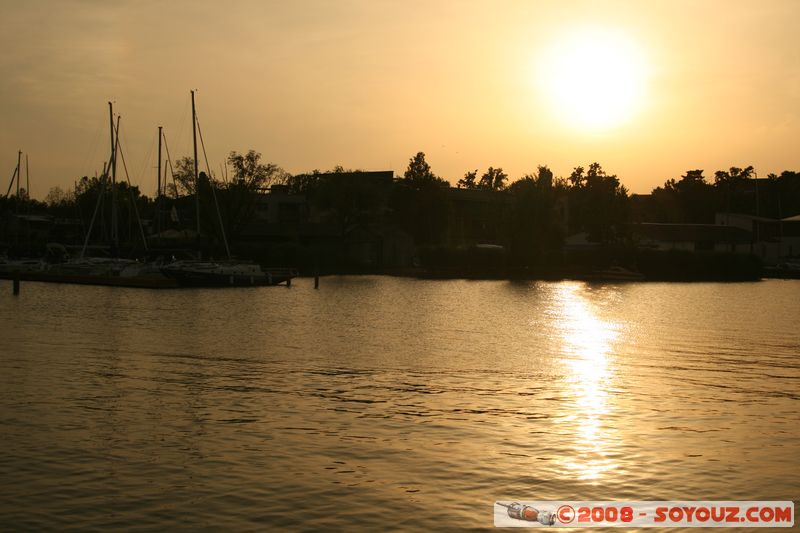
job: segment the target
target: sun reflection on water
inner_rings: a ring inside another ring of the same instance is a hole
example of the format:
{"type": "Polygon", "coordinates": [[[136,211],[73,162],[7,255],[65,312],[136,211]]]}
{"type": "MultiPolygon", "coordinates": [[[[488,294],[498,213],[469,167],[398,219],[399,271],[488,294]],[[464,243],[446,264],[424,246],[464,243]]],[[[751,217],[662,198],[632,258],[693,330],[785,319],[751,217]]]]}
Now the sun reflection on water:
{"type": "Polygon", "coordinates": [[[562,358],[565,383],[574,406],[571,413],[563,418],[566,436],[574,440],[575,455],[559,461],[564,470],[571,472],[580,479],[598,482],[610,471],[616,468],[616,462],[608,456],[617,432],[607,423],[612,414],[612,408],[609,404],[608,391],[613,375],[610,365],[613,343],[618,339],[618,329],[615,324],[603,320],[593,312],[586,298],[584,284],[560,284],[556,293],[554,315],[561,342],[562,358]]]}

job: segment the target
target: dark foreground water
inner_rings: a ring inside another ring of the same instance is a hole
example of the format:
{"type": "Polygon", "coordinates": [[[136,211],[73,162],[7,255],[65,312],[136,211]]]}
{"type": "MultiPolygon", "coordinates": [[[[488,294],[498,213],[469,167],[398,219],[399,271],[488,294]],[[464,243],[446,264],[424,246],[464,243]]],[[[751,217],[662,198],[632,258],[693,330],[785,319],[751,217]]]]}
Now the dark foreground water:
{"type": "Polygon", "coordinates": [[[285,527],[292,530],[431,530],[491,527],[495,499],[798,500],[800,489],[800,283],[794,280],[739,284],[616,284],[425,281],[380,277],[324,278],[318,292],[307,279],[287,288],[162,291],[23,283],[21,297],[13,298],[8,281],[0,289],[0,529],[263,530],[285,527]]]}

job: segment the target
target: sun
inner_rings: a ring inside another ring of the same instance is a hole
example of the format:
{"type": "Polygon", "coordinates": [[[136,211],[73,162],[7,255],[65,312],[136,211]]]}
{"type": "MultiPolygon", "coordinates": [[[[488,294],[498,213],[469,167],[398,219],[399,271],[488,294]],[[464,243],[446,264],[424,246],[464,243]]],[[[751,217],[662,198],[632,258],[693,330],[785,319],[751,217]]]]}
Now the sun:
{"type": "Polygon", "coordinates": [[[545,97],[552,112],[569,125],[581,129],[593,131],[602,131],[624,124],[640,110],[643,104],[647,67],[640,48],[622,32],[605,29],[584,29],[560,37],[552,46],[546,49],[535,73],[536,81],[545,97]]]}

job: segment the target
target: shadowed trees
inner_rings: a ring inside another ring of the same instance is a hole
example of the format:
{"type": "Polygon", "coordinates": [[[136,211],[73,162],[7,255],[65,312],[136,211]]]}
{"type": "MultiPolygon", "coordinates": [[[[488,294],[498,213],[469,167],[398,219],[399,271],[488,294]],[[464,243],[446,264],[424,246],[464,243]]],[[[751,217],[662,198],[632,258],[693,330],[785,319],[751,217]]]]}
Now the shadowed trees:
{"type": "Polygon", "coordinates": [[[772,174],[768,176],[766,194],[760,194],[761,210],[762,215],[777,218],[782,218],[795,215],[800,214],[800,172],[788,171],[784,171],[779,175],[772,174]]]}
{"type": "MultiPolygon", "coordinates": [[[[110,240],[113,198],[110,180],[102,177],[92,177],[84,176],[76,181],[72,191],[64,192],[57,188],[51,189],[47,197],[49,210],[58,216],[71,217],[77,216],[81,221],[85,231],[88,231],[93,214],[98,211],[91,237],[102,242],[110,240]]],[[[140,193],[138,186],[131,186],[125,181],[117,181],[116,207],[120,242],[141,242],[137,217],[149,212],[152,207],[152,201],[140,193]]]]}
{"type": "Polygon", "coordinates": [[[719,170],[715,172],[715,185],[719,186],[725,184],[737,184],[754,177],[754,168],[752,165],[744,168],[732,167],[727,171],[719,170]]]}
{"type": "Polygon", "coordinates": [[[395,223],[410,233],[418,244],[434,244],[440,242],[446,228],[447,214],[447,200],[446,191],[449,186],[448,182],[433,173],[422,152],[418,152],[415,156],[411,158],[403,177],[398,181],[393,189],[390,202],[394,215],[395,223]]]}
{"type": "Polygon", "coordinates": [[[235,151],[231,151],[228,157],[228,163],[232,170],[232,175],[230,180],[222,186],[219,196],[219,200],[228,234],[234,237],[239,234],[243,227],[253,218],[259,192],[273,185],[286,184],[288,180],[288,174],[274,163],[261,163],[261,154],[251,149],[245,154],[241,154],[235,151]]]}
{"type": "MultiPolygon", "coordinates": [[[[230,181],[224,184],[211,174],[210,181],[225,189],[237,189],[247,191],[256,191],[274,184],[285,183],[288,175],[279,167],[272,163],[261,163],[262,154],[251,149],[245,155],[232,150],[226,160],[233,173],[230,181]]],[[[173,196],[193,195],[195,189],[194,166],[193,157],[182,157],[175,161],[173,169],[173,176],[175,184],[168,184],[168,189],[173,196]]]]}
{"type": "Polygon", "coordinates": [[[45,198],[44,203],[51,208],[56,209],[62,206],[66,206],[74,202],[74,193],[71,189],[66,191],[57,186],[52,188],[51,188],[45,198]]]}
{"type": "Polygon", "coordinates": [[[512,209],[508,219],[509,245],[511,258],[518,265],[532,265],[540,261],[545,253],[559,248],[563,242],[565,228],[562,222],[565,214],[559,210],[559,202],[563,205],[563,201],[566,191],[566,184],[562,181],[554,182],[553,172],[546,166],[538,166],[536,173],[527,175],[508,186],[508,192],[513,198],[512,209]]]}
{"type": "Polygon", "coordinates": [[[686,223],[713,223],[716,212],[730,212],[757,215],[773,218],[781,218],[800,213],[800,174],[787,170],[778,175],[771,174],[765,179],[757,179],[752,165],[743,168],[737,167],[715,171],[713,183],[708,182],[700,169],[688,170],[679,180],[669,179],[660,187],[654,188],[648,207],[647,219],[652,221],[686,223]]]}
{"type": "Polygon", "coordinates": [[[0,220],[4,215],[17,213],[22,214],[31,214],[44,212],[49,209],[49,205],[47,201],[43,202],[30,197],[26,189],[21,187],[19,197],[15,194],[7,196],[0,194],[0,220]]]}
{"type": "Polygon", "coordinates": [[[506,200],[497,202],[497,206],[507,206],[496,213],[495,217],[503,226],[503,243],[508,247],[510,260],[520,266],[534,266],[548,260],[546,256],[551,252],[560,250],[566,235],[571,232],[587,231],[589,240],[600,243],[615,243],[621,236],[630,215],[627,190],[620,183],[616,175],[607,174],[599,163],[592,163],[588,168],[576,167],[567,179],[556,178],[549,166],[539,166],[535,173],[529,174],[506,186],[507,175],[499,168],[491,167],[478,179],[478,170],[468,172],[458,181],[458,187],[506,195],[506,200]]]}
{"type": "MultiPolygon", "coordinates": [[[[223,182],[205,172],[200,172],[198,176],[200,191],[199,198],[201,209],[201,224],[205,231],[219,232],[218,209],[228,237],[236,237],[242,229],[253,217],[258,195],[261,190],[275,184],[285,184],[288,179],[288,174],[278,166],[272,163],[262,163],[260,153],[252,149],[243,154],[232,150],[226,160],[233,172],[230,181],[223,182]]],[[[195,195],[194,160],[190,157],[183,157],[175,161],[173,169],[174,184],[167,184],[170,195],[177,197],[195,195]]]]}
{"type": "Polygon", "coordinates": [[[715,199],[714,186],[706,182],[703,175],[703,170],[695,169],[686,171],[679,181],[672,179],[666,181],[663,187],[659,187],[653,190],[652,195],[654,200],[655,214],[657,219],[664,222],[681,223],[714,223],[715,199]]]}
{"type": "Polygon", "coordinates": [[[479,180],[477,177],[478,169],[465,173],[464,177],[457,182],[457,188],[492,190],[500,191],[506,188],[506,182],[508,175],[504,173],[502,168],[489,167],[479,180]]]}
{"type": "Polygon", "coordinates": [[[731,212],[750,213],[758,210],[756,206],[755,190],[748,187],[746,182],[750,180],[754,177],[754,169],[752,165],[744,168],[732,167],[727,171],[720,170],[715,172],[714,179],[714,186],[717,190],[718,206],[720,211],[731,212]]]}
{"type": "Polygon", "coordinates": [[[167,190],[170,195],[176,198],[182,196],[194,194],[195,190],[194,161],[192,157],[180,157],[174,164],[172,173],[173,183],[167,184],[167,190]]]}
{"type": "Polygon", "coordinates": [[[230,186],[240,188],[245,190],[254,191],[268,187],[274,184],[284,184],[288,176],[286,172],[276,165],[272,163],[261,163],[261,153],[255,151],[251,149],[245,154],[241,154],[234,151],[231,151],[228,157],[228,163],[231,167],[233,173],[230,186]]]}
{"type": "Polygon", "coordinates": [[[603,243],[614,241],[617,237],[614,230],[619,230],[629,219],[629,206],[627,189],[621,185],[616,175],[608,175],[602,168],[600,164],[595,162],[591,164],[587,170],[580,166],[575,168],[568,178],[568,193],[571,231],[587,231],[589,240],[603,243]]]}
{"type": "Polygon", "coordinates": [[[478,188],[489,190],[501,190],[505,188],[505,182],[507,179],[507,174],[503,172],[502,168],[497,168],[489,167],[486,173],[483,174],[478,184],[478,188]]]}
{"type": "Polygon", "coordinates": [[[427,163],[424,152],[419,152],[410,159],[402,180],[408,186],[415,189],[422,189],[428,186],[447,186],[448,182],[433,173],[429,164],[427,163]]]}
{"type": "Polygon", "coordinates": [[[465,173],[464,177],[460,179],[457,183],[457,188],[474,189],[478,187],[477,177],[478,169],[465,173]]]}

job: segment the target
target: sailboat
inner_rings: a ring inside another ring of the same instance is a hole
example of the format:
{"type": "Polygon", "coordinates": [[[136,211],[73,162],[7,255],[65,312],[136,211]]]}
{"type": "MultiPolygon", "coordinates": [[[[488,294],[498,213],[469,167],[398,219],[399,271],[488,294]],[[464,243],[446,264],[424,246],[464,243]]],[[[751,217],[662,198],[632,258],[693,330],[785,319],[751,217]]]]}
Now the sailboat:
{"type": "MultiPolygon", "coordinates": [[[[37,272],[46,269],[46,264],[42,259],[20,258],[9,258],[5,250],[0,257],[0,275],[28,272],[37,272]]],[[[15,215],[19,217],[20,205],[23,199],[21,191],[25,191],[28,198],[30,194],[30,187],[28,157],[26,153],[25,158],[26,188],[21,190],[20,184],[22,171],[22,157],[23,153],[20,149],[18,152],[17,164],[14,171],[6,193],[4,198],[8,199],[14,185],[16,182],[16,194],[12,197],[16,199],[15,211],[15,215]]]]}
{"type": "Polygon", "coordinates": [[[161,272],[175,280],[181,286],[206,287],[276,285],[282,283],[288,283],[297,273],[291,269],[269,269],[265,271],[258,264],[250,262],[229,261],[178,260],[161,267],[161,272]]]}
{"type": "MultiPolygon", "coordinates": [[[[217,202],[213,183],[210,183],[222,237],[227,256],[226,260],[215,261],[193,260],[178,260],[160,267],[161,272],[182,286],[204,287],[229,286],[250,286],[288,284],[297,274],[295,270],[285,268],[264,270],[258,263],[237,261],[231,257],[224,226],[217,202]]],[[[197,136],[198,125],[195,101],[195,91],[191,90],[192,112],[194,168],[196,227],[197,236],[201,235],[199,189],[200,181],[198,167],[197,136]]]]}
{"type": "MultiPolygon", "coordinates": [[[[120,116],[116,116],[116,125],[114,119],[113,104],[109,101],[109,109],[111,140],[111,154],[108,162],[104,166],[101,178],[101,189],[89,227],[79,256],[50,265],[46,272],[38,276],[37,280],[72,283],[102,285],[159,288],[176,286],[175,282],[161,273],[159,266],[133,259],[118,257],[120,247],[117,205],[117,186],[116,173],[118,156],[122,157],[123,167],[125,167],[120,143],[119,132],[120,116]],[[85,254],[103,202],[103,198],[109,185],[111,197],[111,214],[110,223],[111,257],[92,257],[85,254]]],[[[147,251],[147,246],[142,225],[134,202],[131,201],[138,223],[141,238],[147,251]]],[[[61,257],[67,257],[66,250],[62,250],[61,257]]],[[[125,168],[126,179],[131,183],[125,168]]]]}

